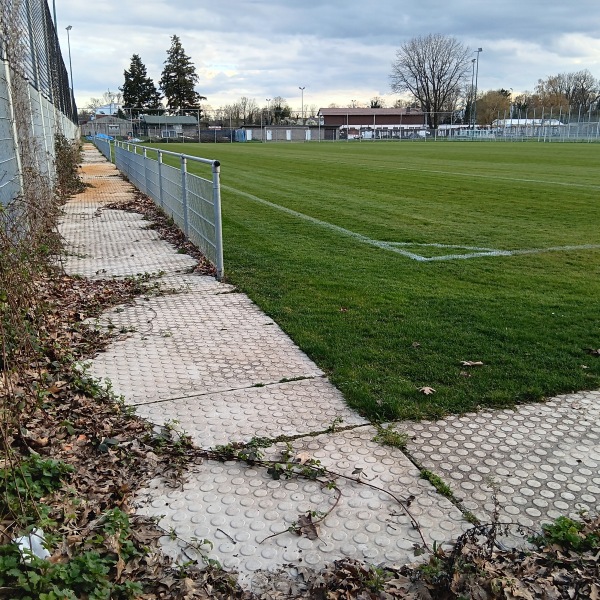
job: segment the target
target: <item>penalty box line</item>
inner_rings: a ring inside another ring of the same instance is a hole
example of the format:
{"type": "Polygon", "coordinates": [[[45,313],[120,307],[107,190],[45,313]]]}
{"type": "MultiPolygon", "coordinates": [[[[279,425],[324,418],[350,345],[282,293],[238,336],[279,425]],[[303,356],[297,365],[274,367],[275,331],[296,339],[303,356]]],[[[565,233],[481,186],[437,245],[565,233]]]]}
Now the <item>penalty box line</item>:
{"type": "Polygon", "coordinates": [[[419,262],[430,262],[487,257],[523,255],[550,252],[600,249],[600,244],[573,245],[516,250],[501,250],[490,248],[432,243],[389,242],[374,240],[363,235],[341,227],[269,201],[244,191],[228,186],[222,185],[221,188],[299,219],[307,221],[318,226],[335,232],[365,244],[396,253],[419,262]],[[471,250],[471,252],[463,253],[455,253],[430,257],[426,257],[403,249],[403,247],[416,247],[424,247],[471,250]]]}

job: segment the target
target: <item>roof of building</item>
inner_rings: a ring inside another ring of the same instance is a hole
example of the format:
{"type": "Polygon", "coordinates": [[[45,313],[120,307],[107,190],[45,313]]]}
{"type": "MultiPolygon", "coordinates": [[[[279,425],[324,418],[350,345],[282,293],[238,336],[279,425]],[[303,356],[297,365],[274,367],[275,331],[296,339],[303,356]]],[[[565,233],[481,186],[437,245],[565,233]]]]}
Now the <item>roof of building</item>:
{"type": "Polygon", "coordinates": [[[157,116],[145,115],[141,115],[139,119],[149,125],[197,125],[197,119],[193,116],[175,116],[161,115],[157,116]]]}
{"type": "Polygon", "coordinates": [[[112,124],[129,123],[129,121],[121,118],[114,115],[108,115],[99,114],[91,116],[90,121],[105,122],[112,124]]]}
{"type": "Polygon", "coordinates": [[[372,116],[387,116],[423,114],[422,110],[415,108],[358,108],[349,107],[345,108],[319,108],[319,115],[323,116],[350,115],[358,115],[363,116],[367,115],[372,116]]]}

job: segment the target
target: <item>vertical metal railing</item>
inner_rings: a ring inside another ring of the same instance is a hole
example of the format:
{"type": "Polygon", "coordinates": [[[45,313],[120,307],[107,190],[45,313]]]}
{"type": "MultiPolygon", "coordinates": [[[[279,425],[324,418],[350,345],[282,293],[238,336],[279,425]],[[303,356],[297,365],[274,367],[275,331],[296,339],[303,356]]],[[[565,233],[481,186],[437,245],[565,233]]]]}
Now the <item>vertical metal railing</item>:
{"type": "MultiPolygon", "coordinates": [[[[118,169],[126,175],[132,184],[155,201],[165,213],[169,215],[182,230],[188,239],[193,242],[216,268],[216,275],[219,280],[223,278],[224,271],[221,208],[220,173],[220,164],[217,160],[202,158],[119,141],[113,144],[114,161],[118,169]],[[191,162],[210,167],[211,173],[210,179],[189,172],[188,167],[191,162]],[[178,167],[165,163],[164,157],[172,157],[171,161],[178,167]]],[[[111,156],[110,145],[106,140],[94,140],[105,157],[111,156]],[[102,142],[109,145],[108,151],[102,142]]]]}

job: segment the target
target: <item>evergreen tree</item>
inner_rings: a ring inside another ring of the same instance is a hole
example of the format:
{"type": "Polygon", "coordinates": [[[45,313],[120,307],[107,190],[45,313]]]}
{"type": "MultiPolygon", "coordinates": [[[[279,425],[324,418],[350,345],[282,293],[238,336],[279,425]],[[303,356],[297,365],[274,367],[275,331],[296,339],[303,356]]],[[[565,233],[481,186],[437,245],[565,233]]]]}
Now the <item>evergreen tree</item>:
{"type": "Polygon", "coordinates": [[[190,57],[186,55],[178,36],[174,35],[171,38],[171,46],[167,53],[167,57],[160,82],[160,86],[167,100],[167,105],[170,110],[175,111],[182,108],[191,108],[198,107],[200,100],[207,99],[197,93],[194,88],[199,79],[195,67],[191,61],[190,57]]]}
{"type": "Polygon", "coordinates": [[[124,84],[120,89],[123,94],[123,107],[127,109],[131,109],[132,114],[134,115],[149,109],[157,109],[161,107],[160,103],[162,96],[158,91],[152,79],[148,77],[146,68],[139,55],[133,54],[129,70],[124,70],[124,84]]]}

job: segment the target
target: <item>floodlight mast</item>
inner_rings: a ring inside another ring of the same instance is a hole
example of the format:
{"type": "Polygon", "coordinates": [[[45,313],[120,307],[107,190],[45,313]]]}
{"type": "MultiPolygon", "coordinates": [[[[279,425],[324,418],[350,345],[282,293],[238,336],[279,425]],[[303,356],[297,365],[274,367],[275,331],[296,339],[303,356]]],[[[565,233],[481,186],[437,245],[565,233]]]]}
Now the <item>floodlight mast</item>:
{"type": "Polygon", "coordinates": [[[476,58],[471,59],[472,65],[472,74],[470,92],[469,120],[469,127],[474,129],[473,112],[474,90],[475,64],[476,58]]]}
{"type": "Polygon", "coordinates": [[[477,56],[476,61],[475,84],[475,94],[473,106],[474,124],[475,129],[477,114],[477,101],[478,79],[478,72],[479,54],[483,51],[481,47],[476,50],[477,56]]]}
{"type": "Polygon", "coordinates": [[[302,122],[304,125],[304,98],[303,100],[304,94],[305,86],[300,87],[299,85],[299,89],[301,90],[301,108],[302,122]]]}

